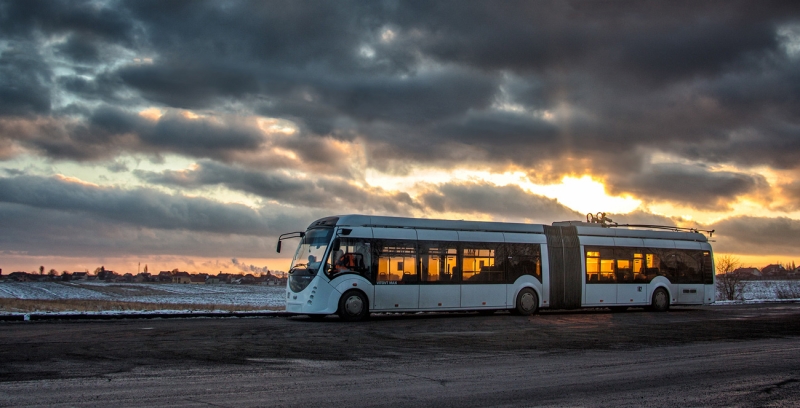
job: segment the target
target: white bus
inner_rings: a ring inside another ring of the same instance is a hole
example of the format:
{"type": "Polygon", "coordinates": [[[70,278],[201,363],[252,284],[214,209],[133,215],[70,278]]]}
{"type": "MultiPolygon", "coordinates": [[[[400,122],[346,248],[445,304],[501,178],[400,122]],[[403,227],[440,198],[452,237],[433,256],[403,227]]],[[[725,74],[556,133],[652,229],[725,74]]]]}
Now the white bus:
{"type": "Polygon", "coordinates": [[[359,215],[343,215],[318,219],[304,231],[280,235],[277,249],[279,253],[282,239],[301,237],[290,268],[287,286],[286,311],[318,318],[335,313],[348,322],[364,319],[372,312],[479,311],[489,313],[502,309],[529,316],[541,309],[570,309],[586,307],[609,307],[614,311],[636,306],[664,312],[672,305],[699,305],[713,303],[715,296],[712,249],[705,235],[695,231],[685,232],[614,227],[578,221],[557,222],[552,225],[441,220],[359,215]]]}

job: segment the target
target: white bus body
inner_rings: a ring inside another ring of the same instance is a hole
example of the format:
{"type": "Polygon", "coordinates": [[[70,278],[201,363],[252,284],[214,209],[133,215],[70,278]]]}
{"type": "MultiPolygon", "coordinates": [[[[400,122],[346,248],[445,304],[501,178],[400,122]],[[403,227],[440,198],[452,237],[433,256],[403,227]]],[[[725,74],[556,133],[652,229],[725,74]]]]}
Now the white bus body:
{"type": "Polygon", "coordinates": [[[322,316],[336,313],[346,320],[359,320],[374,312],[453,311],[473,310],[480,311],[509,310],[529,315],[540,308],[569,309],[585,307],[647,307],[663,311],[671,305],[697,305],[713,303],[715,295],[712,250],[707,238],[701,233],[615,228],[573,221],[556,223],[552,225],[438,220],[358,215],[344,215],[317,220],[303,233],[290,270],[287,288],[286,312],[322,316]]]}

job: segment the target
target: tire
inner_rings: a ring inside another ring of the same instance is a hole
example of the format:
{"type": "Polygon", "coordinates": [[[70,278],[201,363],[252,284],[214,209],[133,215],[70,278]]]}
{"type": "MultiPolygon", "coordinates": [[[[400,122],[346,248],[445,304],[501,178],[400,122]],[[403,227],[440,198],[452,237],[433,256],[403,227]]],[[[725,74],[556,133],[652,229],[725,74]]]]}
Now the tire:
{"type": "Polygon", "coordinates": [[[539,300],[536,292],[529,288],[523,288],[519,293],[516,300],[516,308],[513,310],[516,314],[526,316],[532,315],[538,311],[539,304],[539,300]]]}
{"type": "Polygon", "coordinates": [[[355,290],[350,290],[352,291],[345,292],[340,299],[337,313],[343,321],[353,322],[363,320],[369,315],[368,305],[369,306],[367,297],[361,291],[355,290]]]}
{"type": "Polygon", "coordinates": [[[659,288],[654,291],[652,298],[650,310],[657,312],[664,312],[668,310],[670,306],[670,300],[668,292],[663,288],[659,288]]]}

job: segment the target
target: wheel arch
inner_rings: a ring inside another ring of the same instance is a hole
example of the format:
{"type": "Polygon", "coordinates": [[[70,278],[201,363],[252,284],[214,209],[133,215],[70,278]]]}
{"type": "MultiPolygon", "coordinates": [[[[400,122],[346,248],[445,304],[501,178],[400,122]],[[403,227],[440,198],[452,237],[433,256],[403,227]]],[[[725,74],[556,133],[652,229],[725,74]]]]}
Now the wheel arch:
{"type": "Polygon", "coordinates": [[[671,303],[675,303],[675,299],[670,288],[670,284],[667,280],[666,282],[662,281],[659,281],[648,285],[648,302],[652,302],[653,296],[657,289],[662,288],[666,291],[671,303]]]}
{"type": "Polygon", "coordinates": [[[533,290],[537,297],[538,303],[538,308],[542,308],[543,304],[543,300],[541,287],[537,287],[537,286],[530,282],[526,282],[519,286],[515,287],[515,290],[511,299],[513,299],[512,303],[508,306],[512,308],[512,309],[516,307],[517,298],[522,290],[526,288],[533,290]]]}

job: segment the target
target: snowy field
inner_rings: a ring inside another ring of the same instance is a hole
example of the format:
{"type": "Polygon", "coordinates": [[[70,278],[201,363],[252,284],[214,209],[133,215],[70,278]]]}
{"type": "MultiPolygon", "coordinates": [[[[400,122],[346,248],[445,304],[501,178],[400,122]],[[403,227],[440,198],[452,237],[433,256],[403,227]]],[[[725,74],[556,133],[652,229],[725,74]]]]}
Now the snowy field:
{"type": "MultiPolygon", "coordinates": [[[[170,305],[195,305],[207,309],[211,306],[249,306],[274,310],[283,308],[286,288],[282,286],[244,285],[219,284],[215,285],[166,284],[129,283],[76,282],[0,282],[0,298],[35,300],[97,300],[155,304],[164,305],[164,311],[175,311],[170,305]]],[[[800,281],[747,281],[745,285],[741,301],[725,301],[717,300],[717,304],[746,303],[785,301],[800,301],[800,281]]]]}
{"type": "Polygon", "coordinates": [[[771,301],[800,301],[800,281],[794,280],[783,280],[781,281],[745,281],[745,284],[742,295],[742,300],[736,301],[720,301],[719,293],[717,299],[717,303],[725,304],[734,303],[751,303],[771,301]]]}
{"type": "Polygon", "coordinates": [[[271,308],[284,306],[285,286],[245,285],[231,285],[227,284],[211,285],[130,283],[76,282],[0,282],[0,298],[32,299],[41,300],[62,300],[69,299],[151,303],[164,304],[237,305],[271,308]]]}

